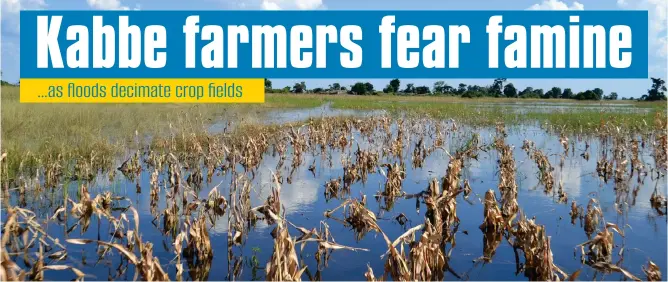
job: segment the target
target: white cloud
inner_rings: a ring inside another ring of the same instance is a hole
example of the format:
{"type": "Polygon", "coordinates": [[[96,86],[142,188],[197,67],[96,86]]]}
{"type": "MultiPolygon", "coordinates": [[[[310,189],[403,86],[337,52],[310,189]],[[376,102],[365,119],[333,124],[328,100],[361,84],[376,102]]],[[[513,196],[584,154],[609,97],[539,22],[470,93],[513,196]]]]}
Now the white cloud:
{"type": "Polygon", "coordinates": [[[46,8],[46,3],[42,0],[0,0],[0,19],[2,22],[3,27],[3,31],[7,31],[18,34],[20,30],[19,11],[25,9],[38,10],[46,8]]]}
{"type": "Polygon", "coordinates": [[[298,9],[303,10],[308,10],[317,9],[323,6],[323,4],[322,0],[296,0],[294,1],[298,9]]]}
{"type": "MultiPolygon", "coordinates": [[[[130,10],[129,6],[125,6],[118,0],[87,0],[88,5],[92,8],[100,10],[130,10]]],[[[138,5],[132,10],[139,10],[139,6],[138,5]]]]}
{"type": "Polygon", "coordinates": [[[628,2],[624,0],[618,0],[617,3],[620,8],[626,8],[640,10],[647,10],[648,12],[649,24],[648,22],[649,29],[648,33],[649,41],[650,55],[653,53],[663,58],[667,57],[668,49],[668,1],[664,0],[648,0],[636,1],[636,5],[630,6],[628,2]]]}
{"type": "Polygon", "coordinates": [[[544,0],[543,2],[539,4],[535,4],[528,8],[530,10],[584,10],[584,5],[576,1],[573,2],[571,6],[569,6],[564,2],[557,0],[544,0]]]}
{"type": "Polygon", "coordinates": [[[263,0],[261,3],[260,8],[264,10],[284,10],[282,9],[291,10],[309,10],[320,9],[324,8],[323,0],[263,0]]]}
{"type": "Polygon", "coordinates": [[[653,46],[656,50],[658,55],[665,58],[667,56],[668,48],[668,37],[667,33],[668,31],[667,27],[668,23],[668,1],[662,0],[648,0],[649,8],[648,6],[650,24],[650,28],[649,32],[650,40],[655,39],[653,46]]]}
{"type": "Polygon", "coordinates": [[[262,2],[261,7],[264,10],[281,10],[280,6],[277,3],[270,0],[266,0],[262,2]]]}

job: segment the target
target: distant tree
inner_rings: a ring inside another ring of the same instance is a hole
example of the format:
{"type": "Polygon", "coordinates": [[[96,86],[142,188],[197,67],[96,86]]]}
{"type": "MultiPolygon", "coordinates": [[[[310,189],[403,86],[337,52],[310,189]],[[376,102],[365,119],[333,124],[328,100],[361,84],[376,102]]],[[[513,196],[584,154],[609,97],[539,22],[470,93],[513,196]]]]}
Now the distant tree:
{"type": "Polygon", "coordinates": [[[561,88],[557,87],[553,87],[546,93],[545,94],[546,98],[558,98],[562,95],[562,91],[561,88]]]}
{"type": "Polygon", "coordinates": [[[516,98],[518,95],[517,90],[512,83],[509,83],[504,86],[503,95],[509,98],[516,98]]]}
{"type": "Polygon", "coordinates": [[[462,97],[467,98],[474,98],[486,96],[490,93],[488,87],[483,87],[476,85],[469,85],[466,87],[466,91],[462,94],[462,97]]]}
{"type": "Polygon", "coordinates": [[[396,79],[392,79],[389,84],[390,88],[389,90],[392,90],[388,93],[395,93],[399,92],[401,83],[399,79],[395,78],[396,79]]]}
{"type": "Polygon", "coordinates": [[[444,81],[436,81],[434,84],[433,88],[433,92],[436,94],[444,94],[445,92],[445,87],[446,85],[444,81]]]}
{"type": "Polygon", "coordinates": [[[543,95],[543,89],[535,89],[531,87],[528,87],[521,91],[519,97],[522,98],[541,98],[543,95]]]}
{"type": "Polygon", "coordinates": [[[410,84],[407,84],[405,89],[402,91],[407,94],[412,94],[416,93],[416,90],[413,83],[408,83],[410,84]]]}
{"type": "Polygon", "coordinates": [[[281,91],[281,93],[289,93],[291,90],[292,89],[288,86],[284,87],[281,91]]]}
{"type": "Polygon", "coordinates": [[[427,86],[419,86],[415,88],[415,92],[418,94],[430,94],[431,92],[429,87],[427,86]]]}
{"type": "Polygon", "coordinates": [[[647,94],[642,96],[641,100],[649,101],[666,100],[666,93],[667,89],[664,80],[660,78],[652,78],[651,77],[652,83],[651,89],[647,89],[647,94]]]}
{"type": "Polygon", "coordinates": [[[571,89],[572,88],[568,88],[564,89],[561,95],[561,98],[566,99],[570,99],[574,98],[574,95],[571,89]]]}
{"type": "Polygon", "coordinates": [[[463,83],[460,83],[458,86],[457,93],[461,95],[465,93],[467,89],[467,85],[463,83]]]}
{"type": "Polygon", "coordinates": [[[533,93],[534,89],[531,87],[527,87],[519,93],[519,96],[522,98],[528,98],[533,95],[533,93]]]}
{"type": "Polygon", "coordinates": [[[272,89],[272,81],[266,78],[264,80],[265,89],[272,89]]]}
{"type": "Polygon", "coordinates": [[[602,98],[605,100],[617,100],[618,98],[618,94],[615,92],[611,92],[610,95],[606,95],[602,98]]]}
{"type": "Polygon", "coordinates": [[[575,99],[580,100],[600,100],[600,98],[597,93],[593,90],[587,90],[583,92],[579,92],[576,96],[575,94],[575,99]]]}
{"type": "Polygon", "coordinates": [[[330,86],[330,90],[332,90],[336,91],[341,90],[341,85],[338,83],[334,83],[330,86]]]}
{"type": "Polygon", "coordinates": [[[318,93],[323,93],[324,91],[324,89],[319,87],[315,88],[312,90],[312,92],[317,94],[318,93]]]}
{"type": "Polygon", "coordinates": [[[593,91],[593,92],[595,95],[595,99],[591,99],[594,100],[601,100],[604,96],[604,92],[603,90],[599,88],[595,88],[593,91]]]}
{"type": "Polygon", "coordinates": [[[453,87],[446,84],[443,87],[443,93],[446,94],[452,94],[456,91],[455,90],[453,87]]]}
{"type": "Polygon", "coordinates": [[[358,82],[351,86],[351,91],[355,94],[359,95],[363,95],[367,94],[367,88],[366,84],[361,82],[358,82]]]}
{"type": "Polygon", "coordinates": [[[340,89],[341,91],[345,91],[348,89],[344,86],[341,86],[340,89]]]}
{"type": "Polygon", "coordinates": [[[367,82],[363,85],[365,85],[366,92],[369,93],[375,93],[373,84],[369,83],[371,82],[367,82]]]}
{"type": "Polygon", "coordinates": [[[490,94],[496,97],[500,97],[503,93],[502,94],[503,87],[503,83],[507,80],[504,78],[498,78],[496,79],[495,79],[492,86],[491,87],[490,94]]]}
{"type": "Polygon", "coordinates": [[[383,92],[386,93],[394,93],[393,90],[394,90],[391,85],[387,84],[385,88],[383,88],[383,92]]]}
{"type": "Polygon", "coordinates": [[[294,83],[296,84],[293,86],[293,92],[296,93],[303,93],[307,91],[305,82],[301,81],[303,82],[298,83],[294,83]]]}
{"type": "Polygon", "coordinates": [[[388,83],[385,88],[384,87],[382,91],[385,93],[394,93],[392,92],[393,90],[392,88],[388,83]]]}
{"type": "Polygon", "coordinates": [[[531,98],[540,98],[544,96],[544,90],[539,88],[540,89],[534,89],[534,97],[531,98]]]}

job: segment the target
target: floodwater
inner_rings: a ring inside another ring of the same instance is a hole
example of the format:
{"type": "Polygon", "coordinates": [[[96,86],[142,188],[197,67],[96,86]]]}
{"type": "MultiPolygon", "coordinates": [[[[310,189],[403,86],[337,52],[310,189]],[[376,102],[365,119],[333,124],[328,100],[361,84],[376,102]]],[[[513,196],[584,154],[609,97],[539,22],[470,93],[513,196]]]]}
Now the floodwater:
{"type": "MultiPolygon", "coordinates": [[[[629,191],[627,200],[620,200],[613,178],[606,182],[597,175],[596,163],[604,150],[612,150],[611,146],[594,137],[590,138],[569,136],[575,147],[574,151],[569,150],[562,166],[558,165],[563,151],[558,135],[549,134],[535,125],[507,126],[506,144],[513,146],[519,191],[517,201],[522,212],[546,228],[556,265],[569,274],[581,270],[579,280],[620,280],[624,278],[620,273],[603,273],[581,262],[580,249],[576,246],[588,240],[579,218],[572,223],[569,213],[572,200],[585,208],[590,199],[595,198],[599,202],[605,222],[616,223],[625,233],[623,237],[615,233],[612,262],[644,279],[641,266],[652,260],[666,273],[667,229],[666,218],[651,207],[649,198],[656,188],[666,195],[666,178],[653,175],[641,176],[641,183],[634,177],[627,182],[631,190],[640,187],[635,198],[629,191]],[[548,157],[554,169],[555,188],[547,194],[538,178],[536,163],[521,149],[524,139],[532,140],[548,157]],[[556,191],[560,181],[568,198],[568,203],[558,203],[556,191]],[[587,141],[590,160],[583,159],[587,141]]],[[[326,267],[319,269],[314,256],[318,245],[308,243],[302,250],[297,246],[300,262],[308,266],[302,280],[318,277],[323,280],[363,280],[369,264],[377,278],[382,276],[385,262],[381,257],[388,248],[381,235],[372,231],[358,241],[353,231],[342,223],[325,217],[323,213],[340,205],[348,196],[326,200],[324,184],[329,180],[343,176],[342,159],[354,153],[358,146],[363,150],[380,151],[378,143],[361,135],[358,130],[353,129],[353,145],[344,151],[327,149],[327,155],[322,155],[319,149],[307,151],[302,165],[293,172],[290,183],[283,181],[280,198],[287,221],[306,229],[319,228],[321,220],[328,225],[337,244],[370,250],[368,251],[334,250],[326,267]],[[310,164],[315,164],[315,173],[308,170],[310,164]]],[[[483,232],[477,227],[483,222],[483,198],[486,191],[492,188],[500,199],[498,188],[499,177],[498,152],[492,147],[479,151],[478,158],[466,162],[460,179],[469,181],[473,193],[465,200],[462,195],[457,197],[457,212],[460,222],[449,259],[450,266],[460,278],[446,271],[445,280],[527,280],[523,273],[518,273],[513,248],[505,239],[501,241],[490,262],[475,260],[483,256],[483,232]]],[[[67,246],[68,256],[63,260],[50,263],[74,266],[88,275],[89,280],[134,280],[135,268],[114,251],[99,257],[96,244],[77,245],[64,243],[66,238],[83,238],[110,241],[111,226],[106,219],[93,216],[85,233],[71,216],[66,222],[48,221],[47,232],[67,246]]],[[[143,190],[137,194],[137,184],[119,173],[112,182],[104,174],[88,185],[92,197],[107,190],[128,200],[114,202],[115,207],[135,206],[139,213],[141,238],[154,244],[154,253],[172,280],[176,272],[171,236],[161,232],[162,216],[155,220],[150,209],[150,171],[145,169],[138,181],[143,190]]],[[[385,177],[377,172],[369,174],[366,182],[358,181],[351,186],[350,197],[367,196],[367,208],[376,214],[380,228],[393,240],[410,228],[424,222],[425,205],[418,212],[415,199],[397,199],[391,208],[385,207],[384,201],[376,201],[374,197],[383,188],[385,177]],[[395,219],[402,213],[408,220],[403,226],[395,219]]],[[[260,220],[251,230],[242,247],[233,247],[232,260],[243,261],[236,280],[264,280],[266,264],[273,251],[272,226],[260,220]]],[[[411,167],[411,154],[417,140],[410,138],[403,152],[407,172],[401,189],[409,195],[425,191],[431,178],[444,178],[450,158],[444,150],[436,150],[426,158],[421,168],[411,167]]],[[[228,260],[228,212],[214,221],[209,230],[213,254],[209,272],[199,277],[215,280],[229,280],[235,263],[228,260]]],[[[261,205],[271,193],[272,175],[279,160],[268,152],[254,175],[247,173],[252,180],[251,202],[253,207],[261,205]]],[[[452,152],[464,145],[474,132],[480,135],[482,146],[491,144],[496,133],[494,128],[457,125],[459,129],[445,134],[445,149],[452,152]]],[[[26,200],[25,207],[34,211],[42,219],[49,218],[62,203],[63,189],[55,189],[26,200]]],[[[268,120],[279,123],[315,117],[353,114],[359,116],[383,114],[340,111],[318,109],[274,112],[268,120]]],[[[203,199],[217,184],[221,194],[227,197],[233,176],[217,171],[210,183],[204,183],[199,195],[203,199]]],[[[49,271],[45,272],[45,280],[70,280],[76,277],[69,271],[49,271]]],[[[650,145],[640,151],[640,159],[648,169],[655,166],[650,145]]],[[[291,150],[289,146],[281,175],[285,178],[290,174],[291,150]]],[[[76,199],[80,182],[73,182],[66,186],[69,196],[76,199]]],[[[166,208],[165,189],[161,189],[158,211],[166,208]]],[[[380,164],[400,161],[394,157],[381,155],[380,164]]],[[[436,121],[422,121],[409,126],[432,126],[436,121]]],[[[188,265],[184,259],[184,279],[191,279],[188,265]]],[[[289,230],[292,237],[302,235],[290,226],[289,230]]],[[[15,204],[19,201],[14,189],[11,200],[15,204]]],[[[452,121],[442,121],[444,127],[453,127],[452,121]]],[[[161,182],[168,178],[165,171],[160,174],[161,182]]],[[[344,218],[339,209],[333,216],[344,218]]],[[[427,137],[424,143],[429,144],[434,141],[427,137]]],[[[114,211],[113,215],[118,217],[122,211],[114,211]]]]}

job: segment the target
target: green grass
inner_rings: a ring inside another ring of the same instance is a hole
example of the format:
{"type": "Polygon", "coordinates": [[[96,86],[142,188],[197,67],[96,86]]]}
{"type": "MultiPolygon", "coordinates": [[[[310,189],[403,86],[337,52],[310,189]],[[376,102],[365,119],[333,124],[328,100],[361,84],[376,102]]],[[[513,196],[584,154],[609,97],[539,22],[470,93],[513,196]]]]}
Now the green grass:
{"type": "Polygon", "coordinates": [[[306,107],[315,107],[321,104],[322,100],[314,99],[306,100],[295,95],[267,96],[265,104],[37,104],[23,104],[19,102],[19,87],[9,86],[2,86],[0,99],[1,105],[2,151],[7,153],[9,171],[15,171],[22,167],[35,167],[59,156],[64,159],[77,159],[83,156],[90,157],[91,152],[95,151],[99,154],[95,160],[107,165],[111,156],[126,153],[136,146],[138,142],[152,136],[162,136],[168,134],[178,134],[184,131],[191,132],[200,132],[206,130],[207,126],[221,119],[235,120],[239,122],[253,122],[258,113],[274,109],[306,107]]]}
{"type": "Polygon", "coordinates": [[[627,101],[608,101],[602,102],[580,101],[557,99],[546,100],[538,99],[512,99],[494,98],[472,99],[453,97],[412,97],[390,96],[367,96],[365,97],[330,97],[326,99],[334,108],[364,110],[385,110],[395,113],[403,112],[414,115],[426,115],[436,118],[452,118],[461,123],[469,123],[479,125],[490,125],[500,121],[508,124],[525,123],[536,123],[547,124],[575,132],[596,129],[603,123],[616,126],[629,131],[641,131],[653,128],[654,118],[657,112],[666,114],[666,102],[654,102],[650,103],[627,101]],[[508,107],[507,103],[516,103],[522,107],[522,112],[518,113],[517,108],[508,107]],[[619,106],[623,102],[631,106],[619,106]]]}

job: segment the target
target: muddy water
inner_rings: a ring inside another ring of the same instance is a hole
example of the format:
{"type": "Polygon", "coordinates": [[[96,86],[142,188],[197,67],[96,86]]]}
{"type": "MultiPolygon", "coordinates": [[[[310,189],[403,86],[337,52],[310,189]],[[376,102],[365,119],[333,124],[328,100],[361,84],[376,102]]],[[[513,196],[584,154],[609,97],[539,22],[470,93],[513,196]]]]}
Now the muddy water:
{"type": "MultiPolygon", "coordinates": [[[[666,272],[666,219],[651,208],[649,198],[655,188],[666,194],[666,178],[652,179],[651,175],[641,177],[644,182],[639,184],[635,177],[629,181],[630,190],[640,186],[636,199],[629,193],[627,202],[617,200],[614,180],[604,181],[596,174],[596,162],[603,151],[612,149],[596,138],[575,140],[575,152],[569,151],[561,168],[559,164],[563,150],[558,137],[533,126],[507,127],[506,143],[513,146],[519,190],[518,201],[521,210],[529,217],[535,217],[537,223],[544,225],[551,241],[555,264],[568,273],[582,270],[578,279],[619,280],[624,277],[617,273],[605,274],[581,263],[579,244],[588,240],[580,220],[571,223],[569,213],[572,200],[584,207],[592,197],[599,201],[605,221],[615,223],[623,229],[625,238],[615,234],[615,247],[612,262],[640,277],[645,277],[640,268],[650,259],[666,272]],[[525,139],[531,140],[547,155],[554,169],[555,186],[552,192],[546,194],[538,178],[536,165],[520,147],[525,139]],[[556,193],[560,181],[568,197],[568,203],[558,203],[556,193]],[[589,143],[589,161],[580,156],[585,150],[585,140],[589,143]]],[[[324,196],[324,182],[343,175],[342,159],[352,154],[357,148],[379,150],[378,144],[353,130],[353,146],[344,151],[328,150],[326,155],[309,151],[300,167],[293,173],[291,183],[283,182],[280,198],[288,221],[308,229],[320,227],[320,221],[327,223],[337,243],[346,246],[369,249],[365,251],[336,250],[332,253],[327,267],[319,270],[314,255],[317,247],[311,243],[302,250],[300,260],[309,267],[302,279],[319,277],[324,280],[362,280],[369,264],[377,277],[382,275],[385,260],[380,257],[387,249],[385,242],[379,234],[371,232],[358,241],[352,231],[336,220],[324,218],[323,213],[338,206],[345,198],[327,200],[324,196]],[[307,169],[312,162],[316,168],[314,174],[307,169]]],[[[498,153],[494,148],[478,152],[478,159],[466,163],[461,178],[469,181],[473,192],[466,200],[460,195],[457,199],[457,213],[460,223],[449,261],[451,268],[464,280],[526,280],[522,272],[518,273],[513,249],[505,239],[501,241],[490,262],[475,261],[483,255],[483,234],[478,228],[483,218],[482,198],[487,190],[494,189],[498,198],[498,153]]],[[[154,242],[154,253],[172,278],[176,272],[171,237],[161,232],[162,217],[156,220],[150,211],[149,185],[150,175],[145,169],[139,179],[142,192],[137,194],[136,183],[119,174],[112,182],[102,176],[89,184],[91,195],[111,190],[116,196],[127,197],[127,201],[115,202],[116,208],[132,205],[139,211],[142,240],[154,242]]],[[[424,222],[425,204],[417,211],[415,199],[398,199],[390,209],[382,201],[378,202],[373,198],[386,182],[382,173],[371,173],[365,183],[357,182],[351,186],[350,197],[368,196],[367,207],[376,214],[381,229],[393,240],[410,228],[424,222]],[[394,219],[402,213],[409,219],[403,226],[394,219]]],[[[404,151],[406,175],[402,188],[409,195],[425,190],[431,177],[444,177],[449,160],[446,150],[452,152],[464,145],[474,131],[479,134],[483,145],[492,144],[495,128],[470,128],[459,124],[459,130],[446,134],[445,150],[437,150],[427,157],[422,168],[412,168],[411,153],[417,140],[411,139],[404,151]]],[[[53,263],[72,265],[90,275],[87,279],[100,280],[111,279],[124,280],[133,279],[135,272],[132,264],[123,272],[127,263],[116,251],[99,258],[95,244],[81,245],[68,244],[68,257],[63,261],[53,263]]],[[[273,251],[272,226],[258,222],[241,248],[235,247],[232,259],[244,261],[237,280],[265,280],[265,265],[273,251]]],[[[215,280],[230,279],[232,264],[227,257],[227,214],[216,219],[209,231],[214,255],[206,279],[215,280]]],[[[84,232],[72,217],[65,223],[48,222],[48,233],[63,242],[67,238],[86,238],[110,241],[108,220],[92,217],[89,229],[84,232]]],[[[252,181],[251,206],[261,205],[270,194],[272,182],[271,171],[276,169],[278,158],[266,154],[252,181]]],[[[26,200],[26,206],[44,218],[51,216],[64,197],[61,188],[26,200]]],[[[199,194],[202,199],[217,184],[222,195],[228,195],[232,175],[217,172],[210,183],[205,184],[199,194]]],[[[317,116],[320,111],[299,114],[279,113],[271,121],[282,122],[317,116]]],[[[45,280],[70,280],[75,276],[69,271],[46,271],[45,280]]],[[[641,151],[640,158],[647,168],[654,167],[650,146],[641,151]]],[[[75,199],[80,182],[66,185],[69,196],[75,199]]],[[[160,194],[159,211],[166,207],[165,188],[160,194]]],[[[393,163],[399,160],[388,156],[381,159],[380,163],[393,163]]],[[[191,279],[186,262],[184,258],[184,279],[191,279]]],[[[291,174],[287,164],[281,173],[284,178],[291,174]]],[[[290,164],[292,155],[289,147],[285,163],[290,164]]],[[[446,273],[445,279],[459,279],[451,273],[446,273]]],[[[299,236],[297,230],[290,228],[291,236],[299,236]]],[[[17,196],[12,192],[12,202],[17,203],[17,196]]],[[[167,178],[164,172],[160,176],[161,181],[167,178]]],[[[421,121],[427,126],[434,122],[421,121]]],[[[343,217],[338,210],[334,216],[343,217]]],[[[430,145],[432,140],[427,138],[425,142],[430,145]]],[[[119,217],[120,210],[113,213],[119,217]]]]}

